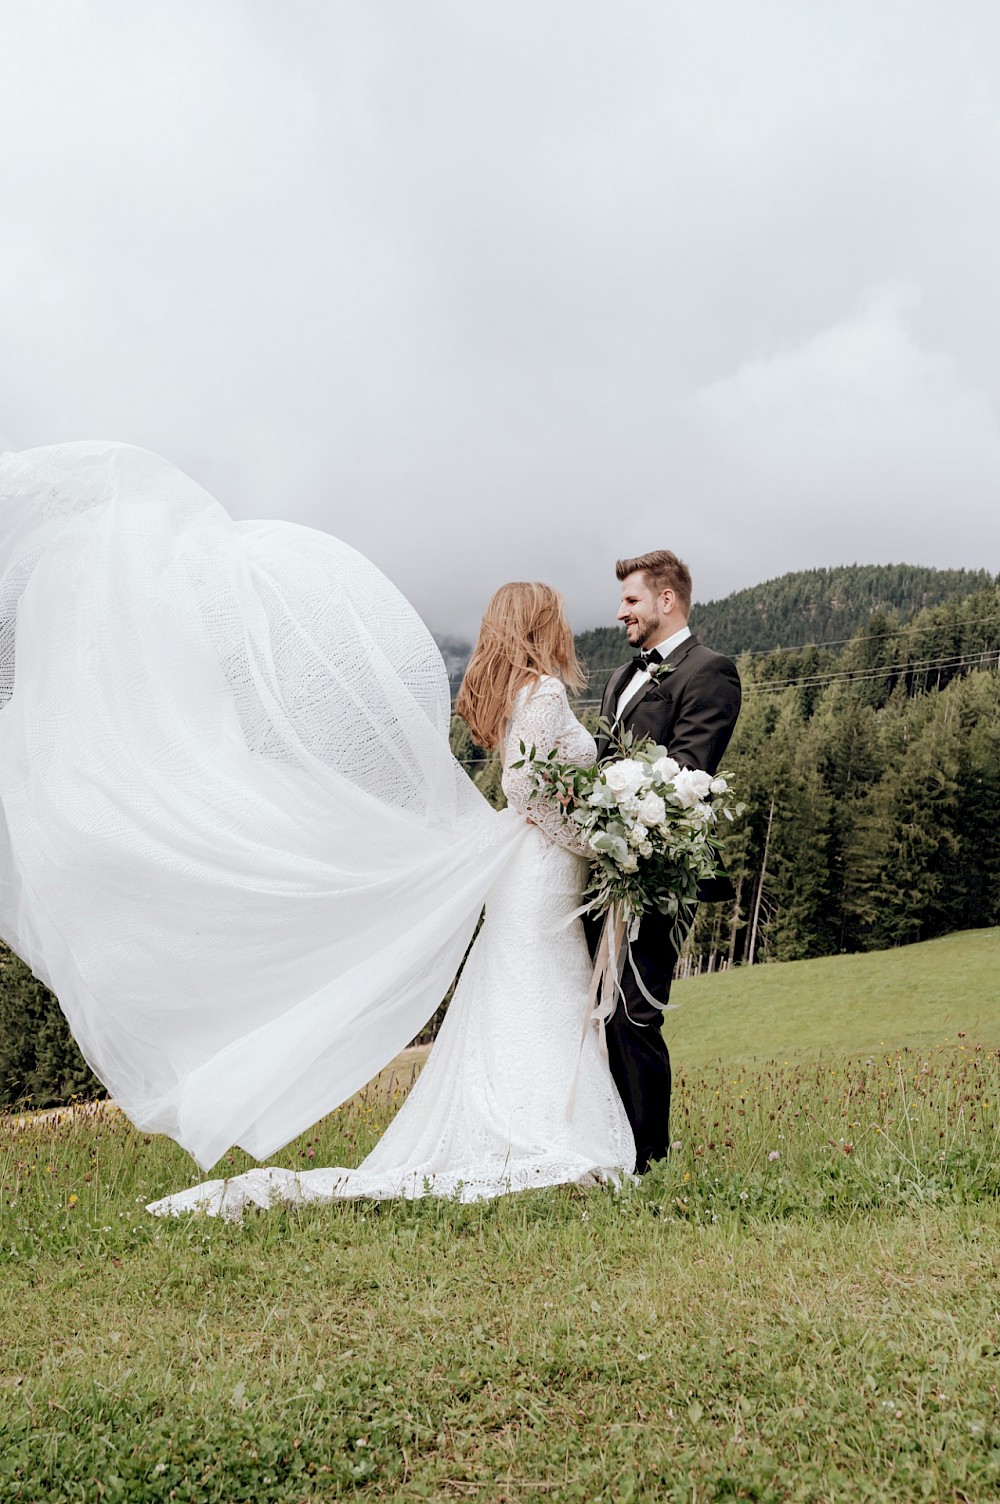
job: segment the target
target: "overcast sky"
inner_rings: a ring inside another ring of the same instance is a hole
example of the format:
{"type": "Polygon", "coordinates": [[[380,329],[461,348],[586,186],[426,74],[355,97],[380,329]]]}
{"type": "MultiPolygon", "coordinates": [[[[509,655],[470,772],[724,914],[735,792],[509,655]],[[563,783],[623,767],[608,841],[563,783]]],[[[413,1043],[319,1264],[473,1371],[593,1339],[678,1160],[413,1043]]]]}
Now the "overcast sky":
{"type": "Polygon", "coordinates": [[[20,448],[77,438],[116,438],[156,449],[196,476],[237,516],[280,516],[332,530],[374,558],[439,631],[471,632],[491,591],[506,578],[544,578],[565,590],[577,628],[614,619],[616,556],[668,545],[689,559],[703,600],[795,568],[860,561],[1000,568],[1000,4],[980,0],[384,0],[0,0],[0,447],[20,448]]]}

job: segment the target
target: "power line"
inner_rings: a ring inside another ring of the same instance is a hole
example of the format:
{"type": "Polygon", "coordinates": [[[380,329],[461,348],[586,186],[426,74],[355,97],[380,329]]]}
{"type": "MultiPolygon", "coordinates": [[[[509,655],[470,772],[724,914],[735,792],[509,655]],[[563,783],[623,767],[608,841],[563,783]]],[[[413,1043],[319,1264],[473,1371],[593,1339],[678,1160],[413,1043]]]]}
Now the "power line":
{"type": "MultiPolygon", "coordinates": [[[[843,639],[837,639],[744,650],[735,654],[736,657],[751,656],[767,656],[778,652],[799,653],[807,649],[843,646],[852,642],[881,641],[889,638],[936,633],[949,630],[951,624],[939,622],[921,627],[912,624],[879,632],[867,638],[861,635],[865,629],[860,627],[853,636],[843,639]]],[[[970,626],[1000,623],[1000,613],[994,612],[984,616],[959,620],[954,623],[954,628],[962,630],[970,626]]],[[[696,614],[692,613],[695,624],[693,630],[697,631],[696,614]]],[[[926,610],[936,610],[940,607],[927,607],[926,610]]],[[[589,630],[609,630],[597,628],[589,630]]]]}
{"type": "Polygon", "coordinates": [[[855,669],[833,671],[825,674],[779,680],[750,680],[749,685],[756,689],[779,690],[790,687],[802,688],[874,677],[882,677],[892,673],[924,673],[947,666],[963,667],[1000,652],[1000,648],[988,648],[984,645],[983,649],[970,652],[954,653],[942,657],[922,660],[911,660],[883,665],[869,665],[855,669]]]}
{"type": "MultiPolygon", "coordinates": [[[[911,625],[879,632],[867,638],[861,635],[865,629],[861,627],[853,636],[843,639],[829,640],[768,648],[747,649],[735,656],[764,656],[778,652],[802,652],[809,648],[833,647],[846,645],[852,642],[879,641],[893,637],[939,633],[948,629],[948,624],[939,622],[922,627],[911,625]]],[[[954,623],[956,628],[963,629],[968,626],[1000,622],[1000,614],[994,613],[986,616],[960,620],[954,623]]],[[[932,611],[938,607],[928,607],[932,611]]]]}
{"type": "MultiPolygon", "coordinates": [[[[904,662],[800,679],[791,679],[779,681],[747,681],[744,686],[746,695],[768,694],[777,695],[788,689],[823,689],[836,684],[847,685],[881,679],[893,674],[927,674],[948,666],[958,671],[975,668],[990,670],[1000,668],[1000,648],[990,648],[971,654],[954,654],[944,658],[904,662]]],[[[602,698],[575,699],[580,709],[600,706],[602,698]]]]}

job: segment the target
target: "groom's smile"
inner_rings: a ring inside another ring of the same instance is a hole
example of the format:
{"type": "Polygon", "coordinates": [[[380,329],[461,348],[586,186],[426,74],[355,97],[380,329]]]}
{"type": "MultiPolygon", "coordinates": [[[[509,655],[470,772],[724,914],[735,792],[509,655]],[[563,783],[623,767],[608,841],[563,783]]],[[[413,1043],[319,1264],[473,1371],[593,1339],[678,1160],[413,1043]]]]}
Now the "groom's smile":
{"type": "MultiPolygon", "coordinates": [[[[658,641],[667,634],[665,618],[669,613],[660,597],[652,594],[641,572],[630,575],[623,583],[621,605],[616,619],[624,625],[630,646],[640,648],[658,641]]],[[[671,596],[673,592],[662,592],[671,596]]]]}

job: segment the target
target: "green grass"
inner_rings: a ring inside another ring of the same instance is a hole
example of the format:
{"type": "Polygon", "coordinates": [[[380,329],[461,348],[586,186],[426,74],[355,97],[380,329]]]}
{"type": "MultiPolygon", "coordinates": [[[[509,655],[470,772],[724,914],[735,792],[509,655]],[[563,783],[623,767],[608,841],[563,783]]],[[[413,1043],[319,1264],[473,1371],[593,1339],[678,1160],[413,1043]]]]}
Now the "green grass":
{"type": "Polygon", "coordinates": [[[929,1048],[946,1041],[956,1042],[960,1033],[989,1046],[1000,1046],[1000,928],[956,933],[943,938],[883,952],[759,966],[698,977],[675,984],[672,997],[681,1007],[667,1015],[666,1033],[673,1052],[692,1066],[712,1061],[811,1060],[823,1055],[863,1054],[906,1047],[929,1048]]]}
{"type": "MultiPolygon", "coordinates": [[[[118,1114],[63,1115],[0,1129],[0,1501],[168,1500],[266,1504],[344,1498],[515,1501],[846,1501],[985,1501],[1000,1492],[1000,1053],[942,1011],[930,1048],[879,1049],[863,1057],[823,1053],[832,992],[818,1013],[816,1056],[753,1066],[747,1056],[771,1054],[771,1036],[744,1032],[745,1058],[705,1064],[679,1052],[674,1156],[634,1189],[537,1192],[474,1207],[442,1202],[300,1208],[249,1216],[241,1228],[195,1217],[166,1223],[146,1216],[142,1203],[192,1179],[191,1162],[170,1142],[138,1136],[118,1114]]],[[[363,1094],[277,1158],[285,1164],[356,1162],[374,1141],[402,1093],[382,1086],[363,1094]]],[[[748,989],[808,970],[771,967],[746,978],[748,989]]],[[[985,937],[963,937],[970,976],[985,937]]],[[[869,957],[829,965],[874,977],[869,957]]],[[[706,981],[685,984],[683,1018],[706,981]]],[[[772,1024],[763,996],[754,1016],[772,1024]]],[[[233,1154],[222,1173],[247,1163],[233,1154]]]]}

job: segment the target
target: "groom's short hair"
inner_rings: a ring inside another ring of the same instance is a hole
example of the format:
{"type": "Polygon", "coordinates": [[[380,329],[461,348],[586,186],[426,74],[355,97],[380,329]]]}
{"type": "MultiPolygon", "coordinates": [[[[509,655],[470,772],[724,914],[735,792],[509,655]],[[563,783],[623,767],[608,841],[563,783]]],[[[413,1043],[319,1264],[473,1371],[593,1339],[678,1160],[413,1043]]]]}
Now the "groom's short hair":
{"type": "Polygon", "coordinates": [[[692,582],[689,567],[671,550],[656,550],[637,557],[619,560],[616,565],[616,576],[619,581],[623,581],[632,573],[641,572],[645,575],[647,584],[655,595],[666,589],[671,588],[687,615],[690,611],[692,591],[692,582]]]}

